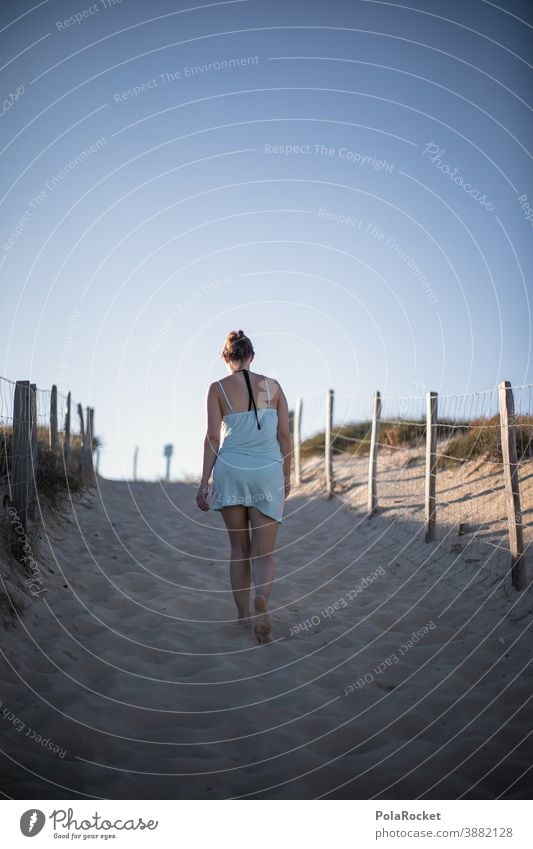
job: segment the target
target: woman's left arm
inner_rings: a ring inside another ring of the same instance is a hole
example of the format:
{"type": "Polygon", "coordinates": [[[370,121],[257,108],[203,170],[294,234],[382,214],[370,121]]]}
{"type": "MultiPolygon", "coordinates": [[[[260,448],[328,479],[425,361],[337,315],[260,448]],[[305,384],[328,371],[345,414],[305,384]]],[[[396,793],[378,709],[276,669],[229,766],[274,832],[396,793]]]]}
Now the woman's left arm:
{"type": "Polygon", "coordinates": [[[291,465],[293,448],[289,424],[289,413],[287,399],[281,387],[278,382],[279,392],[277,399],[278,424],[277,435],[278,440],[283,457],[283,467],[285,486],[285,499],[289,495],[291,487],[291,465]]]}
{"type": "Polygon", "coordinates": [[[220,431],[222,419],[222,413],[215,384],[210,385],[207,395],[207,429],[204,443],[203,464],[201,482],[196,499],[199,508],[205,511],[209,510],[209,505],[207,501],[208,485],[220,445],[220,431]]]}

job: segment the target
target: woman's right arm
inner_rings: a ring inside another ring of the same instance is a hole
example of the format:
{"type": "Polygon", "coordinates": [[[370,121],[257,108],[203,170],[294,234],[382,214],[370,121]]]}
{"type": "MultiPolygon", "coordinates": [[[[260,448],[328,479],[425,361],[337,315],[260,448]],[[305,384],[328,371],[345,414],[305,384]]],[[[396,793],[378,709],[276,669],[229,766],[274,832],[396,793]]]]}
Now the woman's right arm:
{"type": "Polygon", "coordinates": [[[202,511],[207,511],[209,507],[207,500],[207,496],[209,481],[217,456],[220,444],[220,428],[222,420],[222,415],[215,385],[211,383],[207,395],[207,427],[204,446],[202,472],[201,481],[196,500],[199,507],[202,511]]]}
{"type": "Polygon", "coordinates": [[[290,489],[292,450],[293,450],[289,423],[289,412],[287,398],[278,383],[279,389],[277,404],[278,421],[277,436],[278,440],[283,457],[283,467],[285,486],[285,498],[289,496],[290,489]]]}

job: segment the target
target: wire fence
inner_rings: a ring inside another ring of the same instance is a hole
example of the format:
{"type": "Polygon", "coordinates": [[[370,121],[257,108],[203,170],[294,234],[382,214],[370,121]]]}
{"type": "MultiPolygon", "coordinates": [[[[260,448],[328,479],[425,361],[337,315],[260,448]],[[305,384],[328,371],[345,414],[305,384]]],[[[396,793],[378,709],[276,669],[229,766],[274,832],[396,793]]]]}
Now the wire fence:
{"type": "Polygon", "coordinates": [[[501,382],[497,388],[482,392],[452,395],[425,394],[382,399],[379,392],[372,398],[355,398],[334,394],[331,389],[323,397],[299,402],[301,414],[294,422],[295,456],[301,455],[301,469],[295,469],[306,489],[341,497],[353,508],[364,511],[370,517],[377,513],[401,522],[409,534],[424,528],[426,541],[447,547],[456,557],[456,569],[476,570],[481,580],[500,581],[510,572],[513,585],[522,590],[527,580],[525,568],[527,552],[533,542],[533,383],[512,388],[508,382],[501,382]],[[328,440],[328,420],[332,422],[328,440]]]}
{"type": "Polygon", "coordinates": [[[0,376],[0,493],[4,507],[8,506],[11,516],[15,517],[25,532],[28,520],[35,518],[35,508],[40,489],[50,491],[62,483],[69,485],[69,472],[75,472],[84,483],[90,482],[94,478],[93,453],[96,443],[94,436],[94,409],[87,406],[85,416],[81,404],[77,405],[79,425],[74,427],[71,393],[65,395],[57,391],[56,385],[44,390],[29,381],[13,381],[0,376]]]}
{"type": "MultiPolygon", "coordinates": [[[[424,528],[426,541],[447,547],[456,557],[456,570],[470,569],[481,580],[502,581],[510,574],[513,586],[522,590],[527,582],[526,559],[533,542],[533,383],[515,387],[504,381],[496,388],[482,392],[439,396],[435,393],[390,398],[341,396],[330,390],[323,396],[299,402],[293,424],[297,462],[296,477],[304,487],[342,497],[353,508],[364,511],[370,519],[375,513],[400,521],[409,534],[424,528]]],[[[23,526],[32,518],[38,490],[39,474],[51,458],[61,458],[65,468],[74,464],[83,479],[93,477],[94,409],[77,405],[79,427],[74,428],[71,394],[62,395],[55,386],[44,390],[27,381],[12,381],[0,376],[0,495],[14,506],[23,526]]]]}

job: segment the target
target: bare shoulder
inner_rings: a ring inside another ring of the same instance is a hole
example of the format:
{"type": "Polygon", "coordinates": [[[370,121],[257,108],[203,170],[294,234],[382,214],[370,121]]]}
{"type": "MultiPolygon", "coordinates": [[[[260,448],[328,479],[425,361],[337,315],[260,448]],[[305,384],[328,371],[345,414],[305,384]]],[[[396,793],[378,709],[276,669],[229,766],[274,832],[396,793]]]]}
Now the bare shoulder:
{"type": "Polygon", "coordinates": [[[210,383],[207,390],[206,396],[209,401],[214,401],[214,399],[220,399],[221,395],[220,386],[219,381],[215,381],[210,383]]]}
{"type": "Polygon", "coordinates": [[[268,381],[268,385],[272,393],[273,391],[277,392],[282,391],[281,386],[278,380],[273,377],[266,375],[260,375],[260,381],[268,381]]]}
{"type": "Polygon", "coordinates": [[[263,375],[262,378],[268,382],[268,387],[270,394],[271,399],[276,406],[281,399],[285,398],[282,387],[279,381],[275,378],[267,375],[263,375]]]}

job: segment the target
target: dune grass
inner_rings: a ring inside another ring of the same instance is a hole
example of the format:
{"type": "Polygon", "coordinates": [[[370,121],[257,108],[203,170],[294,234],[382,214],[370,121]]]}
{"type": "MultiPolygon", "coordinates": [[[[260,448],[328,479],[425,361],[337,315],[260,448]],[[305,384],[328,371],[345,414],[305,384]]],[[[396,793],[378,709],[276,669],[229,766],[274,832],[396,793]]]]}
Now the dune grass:
{"type": "MultiPolygon", "coordinates": [[[[37,458],[35,479],[38,496],[54,506],[58,504],[64,496],[80,492],[86,488],[87,482],[82,479],[80,467],[81,437],[78,433],[71,435],[70,449],[67,459],[63,454],[63,447],[60,441],[59,451],[52,451],[49,446],[49,433],[47,428],[40,427],[36,429],[37,443],[37,458]]],[[[12,429],[5,428],[0,433],[0,490],[2,499],[9,494],[8,480],[8,471],[11,467],[12,449],[12,429]]]]}
{"type": "MultiPolygon", "coordinates": [[[[489,418],[482,418],[466,421],[440,420],[437,427],[438,455],[438,467],[443,468],[463,463],[469,460],[481,457],[502,462],[501,438],[499,414],[489,418]]],[[[379,440],[380,446],[414,448],[425,446],[426,436],[426,423],[424,418],[417,420],[388,422],[381,425],[379,440]]],[[[334,454],[349,454],[355,456],[361,456],[370,453],[371,421],[357,422],[333,428],[332,448],[334,454]]],[[[533,416],[516,416],[517,455],[519,460],[533,456],[533,416]]],[[[321,431],[303,441],[301,447],[302,460],[325,453],[325,432],[321,431]]]]}
{"type": "MultiPolygon", "coordinates": [[[[393,422],[381,423],[379,441],[380,445],[389,447],[415,447],[425,443],[426,423],[424,419],[406,421],[399,419],[393,422]]],[[[346,453],[358,456],[370,453],[371,421],[367,420],[362,422],[349,424],[333,428],[333,452],[338,454],[346,453]]],[[[307,458],[325,452],[325,433],[322,431],[302,442],[301,451],[302,457],[307,458]]],[[[454,432],[454,422],[444,420],[438,423],[438,439],[454,432]]],[[[467,427],[466,423],[458,427],[467,427]]]]}
{"type": "MultiPolygon", "coordinates": [[[[438,463],[439,468],[447,468],[481,457],[494,462],[503,462],[499,414],[489,418],[483,418],[475,419],[470,422],[466,432],[452,438],[441,448],[438,463]]],[[[515,429],[518,461],[533,456],[533,416],[516,416],[515,423],[515,429]]]]}

